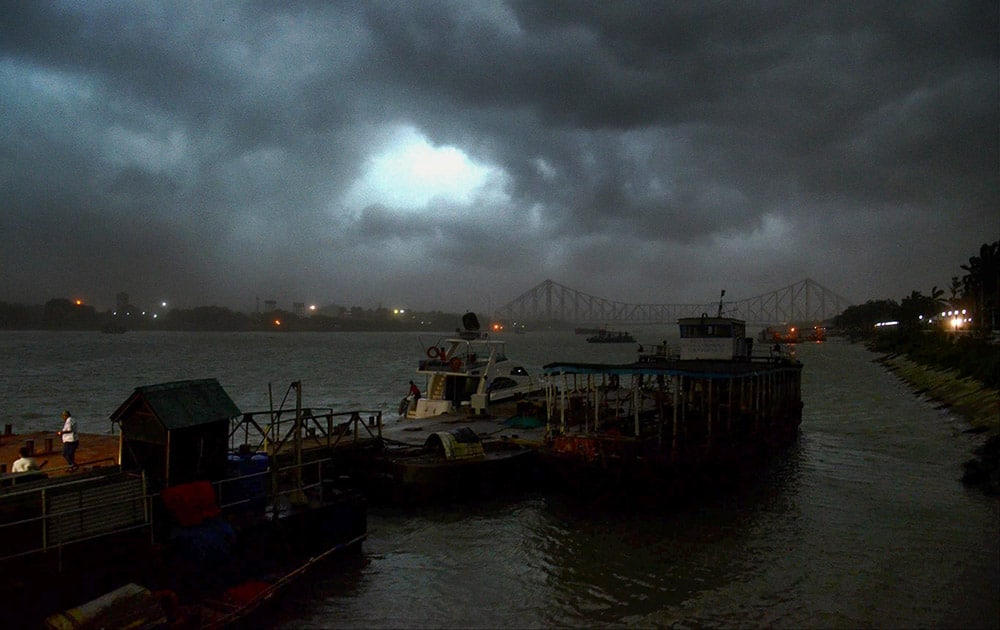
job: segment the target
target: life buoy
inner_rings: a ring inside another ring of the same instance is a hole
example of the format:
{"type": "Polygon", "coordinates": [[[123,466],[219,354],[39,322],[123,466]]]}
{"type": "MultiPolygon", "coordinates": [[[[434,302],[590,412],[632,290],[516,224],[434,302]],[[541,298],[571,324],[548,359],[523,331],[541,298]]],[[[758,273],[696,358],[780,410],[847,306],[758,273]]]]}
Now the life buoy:
{"type": "Polygon", "coordinates": [[[427,348],[426,354],[429,359],[435,359],[439,357],[439,351],[436,346],[432,346],[427,348]]]}
{"type": "Polygon", "coordinates": [[[461,370],[462,366],[462,361],[458,357],[454,357],[449,361],[449,366],[452,371],[457,372],[461,370]]]}

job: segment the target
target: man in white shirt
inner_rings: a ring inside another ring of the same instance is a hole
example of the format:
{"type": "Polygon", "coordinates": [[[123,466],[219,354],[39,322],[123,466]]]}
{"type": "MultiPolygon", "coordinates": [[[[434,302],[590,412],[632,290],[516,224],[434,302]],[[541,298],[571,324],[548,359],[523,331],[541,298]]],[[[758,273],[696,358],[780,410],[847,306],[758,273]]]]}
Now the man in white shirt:
{"type": "Polygon", "coordinates": [[[11,473],[18,473],[34,471],[38,471],[47,464],[46,460],[39,464],[35,458],[31,457],[31,453],[27,446],[22,446],[19,450],[20,458],[14,461],[11,468],[11,473]]]}
{"type": "Polygon", "coordinates": [[[77,467],[75,460],[75,453],[79,445],[76,421],[67,409],[62,415],[64,422],[63,428],[56,433],[61,436],[63,444],[63,455],[70,467],[70,471],[75,471],[77,467]]]}

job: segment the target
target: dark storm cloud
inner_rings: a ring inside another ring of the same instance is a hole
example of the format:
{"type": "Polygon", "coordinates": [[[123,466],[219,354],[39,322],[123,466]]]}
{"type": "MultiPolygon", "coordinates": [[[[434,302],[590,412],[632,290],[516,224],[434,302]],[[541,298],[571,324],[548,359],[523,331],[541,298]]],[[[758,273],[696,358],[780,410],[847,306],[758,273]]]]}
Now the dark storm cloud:
{"type": "Polygon", "coordinates": [[[0,162],[3,166],[3,300],[33,302],[80,294],[105,307],[123,289],[138,303],[168,298],[177,305],[221,304],[247,310],[260,299],[460,309],[488,296],[495,307],[547,278],[602,297],[643,302],[701,302],[725,286],[737,298],[776,289],[808,276],[854,300],[897,296],[946,284],[982,243],[1000,238],[998,143],[998,6],[996,2],[754,3],[570,2],[147,3],[6,3],[0,10],[0,162]],[[432,169],[435,158],[455,169],[449,178],[432,169]],[[416,141],[426,152],[405,153],[416,141]]]}

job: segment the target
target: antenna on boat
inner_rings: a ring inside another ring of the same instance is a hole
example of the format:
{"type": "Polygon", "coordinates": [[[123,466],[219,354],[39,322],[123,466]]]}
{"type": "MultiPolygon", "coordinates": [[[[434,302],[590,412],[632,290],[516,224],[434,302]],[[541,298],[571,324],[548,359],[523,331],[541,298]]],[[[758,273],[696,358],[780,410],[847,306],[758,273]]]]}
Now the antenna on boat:
{"type": "Polygon", "coordinates": [[[720,300],[718,308],[717,317],[721,317],[723,312],[723,300],[725,293],[725,289],[721,290],[720,300]]]}

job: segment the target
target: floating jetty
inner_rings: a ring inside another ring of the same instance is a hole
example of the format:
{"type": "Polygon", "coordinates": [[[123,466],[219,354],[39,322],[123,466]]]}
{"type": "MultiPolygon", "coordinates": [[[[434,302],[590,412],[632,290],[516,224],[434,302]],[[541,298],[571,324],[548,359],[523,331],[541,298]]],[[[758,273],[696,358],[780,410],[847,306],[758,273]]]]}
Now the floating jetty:
{"type": "Polygon", "coordinates": [[[14,434],[12,425],[7,425],[0,439],[0,482],[5,488],[17,483],[26,483],[34,479],[63,477],[71,474],[79,475],[118,467],[120,440],[119,435],[107,434],[81,434],[80,441],[76,456],[79,469],[75,472],[70,472],[70,467],[62,457],[62,441],[55,431],[47,432],[39,431],[21,434],[14,434]],[[39,464],[46,464],[38,471],[14,474],[10,472],[11,464],[20,457],[19,452],[21,447],[26,447],[39,464]]]}

